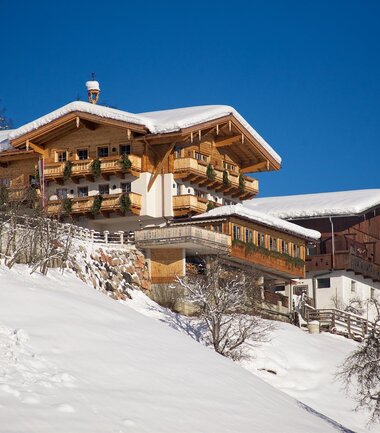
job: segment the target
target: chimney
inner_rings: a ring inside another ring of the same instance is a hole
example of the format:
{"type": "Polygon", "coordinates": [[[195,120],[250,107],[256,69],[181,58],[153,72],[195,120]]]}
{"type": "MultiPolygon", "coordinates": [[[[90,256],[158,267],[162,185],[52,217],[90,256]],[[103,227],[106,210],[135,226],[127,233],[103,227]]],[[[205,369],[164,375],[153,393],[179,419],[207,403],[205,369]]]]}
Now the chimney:
{"type": "Polygon", "coordinates": [[[93,104],[97,103],[99,99],[99,95],[100,91],[99,82],[95,80],[95,75],[93,72],[92,76],[92,80],[86,82],[86,86],[88,94],[88,101],[93,104]]]}

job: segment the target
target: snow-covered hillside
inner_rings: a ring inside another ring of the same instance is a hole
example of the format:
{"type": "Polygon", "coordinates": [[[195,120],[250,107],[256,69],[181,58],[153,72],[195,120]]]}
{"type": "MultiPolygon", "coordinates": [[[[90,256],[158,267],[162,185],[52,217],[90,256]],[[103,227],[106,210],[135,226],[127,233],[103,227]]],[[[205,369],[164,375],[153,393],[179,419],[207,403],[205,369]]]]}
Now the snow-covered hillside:
{"type": "Polygon", "coordinates": [[[30,433],[163,432],[234,432],[323,433],[349,431],[304,406],[247,371],[164,324],[138,313],[124,303],[117,302],[86,286],[72,274],[61,275],[54,270],[45,277],[37,275],[30,276],[27,269],[20,266],[11,271],[0,266],[0,432],[30,433]]]}
{"type": "MultiPolygon", "coordinates": [[[[337,367],[357,345],[355,341],[327,333],[316,334],[312,335],[307,332],[287,323],[274,322],[275,328],[269,341],[260,345],[247,345],[246,349],[250,356],[247,360],[241,361],[241,365],[249,371],[318,412],[342,424],[346,427],[358,433],[370,432],[374,433],[380,431],[380,426],[373,426],[370,430],[367,425],[368,413],[354,411],[355,403],[342,389],[342,384],[335,380],[335,374],[337,367]]],[[[202,330],[197,319],[178,315],[156,304],[140,292],[134,292],[133,300],[128,304],[133,308],[148,316],[153,317],[165,323],[171,327],[187,334],[198,340],[202,340],[202,330]]]]}

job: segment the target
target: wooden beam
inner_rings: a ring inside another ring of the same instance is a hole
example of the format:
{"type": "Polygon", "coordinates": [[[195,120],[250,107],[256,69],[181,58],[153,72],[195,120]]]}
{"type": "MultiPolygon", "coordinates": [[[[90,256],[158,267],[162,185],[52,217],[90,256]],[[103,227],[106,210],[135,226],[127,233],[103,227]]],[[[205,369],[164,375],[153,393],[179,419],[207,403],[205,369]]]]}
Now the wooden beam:
{"type": "Polygon", "coordinates": [[[176,144],[176,142],[175,142],[171,144],[167,150],[164,156],[158,164],[153,174],[150,179],[149,183],[148,184],[148,192],[149,192],[157,177],[161,171],[165,162],[168,160],[169,156],[174,148],[174,147],[176,144]]]}
{"type": "Polygon", "coordinates": [[[33,143],[28,140],[26,144],[27,148],[31,148],[37,153],[41,155],[44,155],[45,153],[45,149],[33,143]]]}
{"type": "Polygon", "coordinates": [[[243,173],[248,173],[262,170],[263,169],[269,170],[269,162],[268,160],[257,163],[246,167],[241,168],[240,172],[243,173]]]}
{"type": "Polygon", "coordinates": [[[234,135],[234,136],[226,138],[221,140],[215,141],[215,147],[217,148],[231,145],[237,141],[237,140],[241,140],[241,135],[234,135]]]}
{"type": "Polygon", "coordinates": [[[81,118],[80,122],[85,128],[90,130],[93,131],[97,129],[99,125],[94,122],[88,120],[82,119],[81,118]]]}

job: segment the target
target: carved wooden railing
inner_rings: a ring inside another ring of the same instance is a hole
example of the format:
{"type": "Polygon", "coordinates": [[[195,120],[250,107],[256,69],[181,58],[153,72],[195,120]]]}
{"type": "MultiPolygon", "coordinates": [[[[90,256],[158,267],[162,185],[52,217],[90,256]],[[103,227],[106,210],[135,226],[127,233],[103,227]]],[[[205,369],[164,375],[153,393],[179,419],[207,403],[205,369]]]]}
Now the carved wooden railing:
{"type": "Polygon", "coordinates": [[[178,226],[150,229],[146,229],[136,232],[136,244],[141,247],[156,247],[160,245],[168,245],[189,243],[218,251],[218,253],[228,254],[230,247],[230,236],[191,225],[186,226],[178,226]]]}
{"type": "MultiPolygon", "coordinates": [[[[177,178],[183,178],[191,175],[199,177],[194,178],[198,183],[207,181],[207,163],[190,157],[185,157],[183,158],[176,158],[174,161],[174,176],[177,178]]],[[[227,171],[228,173],[229,186],[225,185],[223,176],[224,170],[214,167],[214,172],[215,178],[209,182],[212,183],[218,188],[223,187],[231,193],[231,194],[240,192],[239,174],[233,171],[227,171]]],[[[245,193],[257,194],[259,188],[257,180],[247,176],[244,176],[245,185],[244,190],[245,193]]]]}
{"type": "MultiPolygon", "coordinates": [[[[71,206],[70,214],[84,214],[91,213],[94,202],[96,196],[86,196],[84,197],[74,197],[70,198],[71,206]]],[[[120,200],[122,194],[111,194],[109,195],[103,195],[102,198],[103,198],[100,209],[100,212],[105,212],[122,211],[120,200]]],[[[46,210],[48,215],[58,215],[63,214],[63,200],[51,200],[47,202],[46,210]]],[[[132,193],[128,193],[131,203],[131,210],[138,214],[141,209],[141,205],[142,199],[140,194],[130,192],[132,193]]]]}
{"type": "MultiPolygon", "coordinates": [[[[99,158],[100,162],[101,174],[107,174],[120,173],[125,171],[120,163],[121,159],[121,155],[108,157],[99,158]]],[[[85,160],[76,160],[70,161],[72,165],[71,170],[71,176],[73,177],[93,175],[92,168],[93,159],[89,159],[85,160]]],[[[58,162],[56,163],[51,163],[45,164],[44,174],[47,180],[59,178],[62,178],[64,174],[65,162],[58,162]]],[[[135,155],[127,155],[131,163],[131,167],[129,171],[136,175],[141,172],[142,162],[142,157],[135,155]]]]}
{"type": "Polygon", "coordinates": [[[181,211],[186,211],[196,213],[203,213],[207,211],[207,205],[208,201],[207,199],[195,196],[195,195],[188,194],[186,195],[173,196],[173,208],[174,214],[181,213],[181,211]]]}

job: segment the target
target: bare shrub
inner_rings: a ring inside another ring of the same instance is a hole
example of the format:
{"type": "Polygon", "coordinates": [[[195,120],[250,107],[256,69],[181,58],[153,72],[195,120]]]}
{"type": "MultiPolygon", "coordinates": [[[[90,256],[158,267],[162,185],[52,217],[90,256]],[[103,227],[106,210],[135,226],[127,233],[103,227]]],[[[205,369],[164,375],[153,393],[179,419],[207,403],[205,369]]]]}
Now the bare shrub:
{"type": "Polygon", "coordinates": [[[244,342],[262,342],[267,340],[272,327],[270,323],[262,319],[258,314],[261,304],[261,287],[258,281],[262,281],[259,276],[223,266],[218,258],[206,262],[205,273],[177,279],[179,283],[184,289],[185,299],[197,307],[200,319],[204,322],[207,332],[205,339],[208,344],[212,346],[217,353],[235,360],[241,359],[246,356],[244,342]]]}

